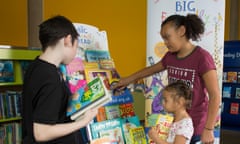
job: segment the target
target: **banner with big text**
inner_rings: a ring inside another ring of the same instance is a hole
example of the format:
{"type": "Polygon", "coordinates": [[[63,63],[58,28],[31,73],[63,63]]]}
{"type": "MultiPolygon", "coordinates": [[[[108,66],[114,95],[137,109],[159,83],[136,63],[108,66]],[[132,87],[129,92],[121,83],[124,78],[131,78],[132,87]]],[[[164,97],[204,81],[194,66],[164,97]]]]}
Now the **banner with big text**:
{"type": "MultiPolygon", "coordinates": [[[[225,6],[225,0],[147,0],[147,62],[147,66],[153,65],[163,58],[164,55],[168,50],[164,43],[164,42],[160,35],[161,23],[169,16],[175,14],[186,15],[190,13],[192,14],[196,14],[202,19],[205,24],[205,31],[201,38],[201,40],[194,44],[198,45],[207,50],[212,56],[215,62],[217,69],[220,90],[222,86],[222,79],[223,57],[224,35],[224,28],[225,6]]],[[[166,72],[161,72],[144,79],[146,85],[145,96],[145,118],[155,113],[160,113],[164,110],[160,102],[161,98],[161,89],[167,85],[168,81],[166,72]]],[[[219,111],[219,116],[215,126],[215,144],[219,144],[220,130],[220,108],[219,111]]]]}

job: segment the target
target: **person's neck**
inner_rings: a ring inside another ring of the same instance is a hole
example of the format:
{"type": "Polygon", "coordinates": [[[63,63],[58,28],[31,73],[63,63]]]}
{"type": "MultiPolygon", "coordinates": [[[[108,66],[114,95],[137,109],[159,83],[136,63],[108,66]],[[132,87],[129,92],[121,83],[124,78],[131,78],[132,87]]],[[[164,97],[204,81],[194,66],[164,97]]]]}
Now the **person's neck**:
{"type": "Polygon", "coordinates": [[[177,110],[174,114],[174,121],[176,122],[188,117],[189,117],[189,116],[186,110],[184,109],[181,109],[177,110]]]}
{"type": "Polygon", "coordinates": [[[40,55],[39,58],[40,59],[52,64],[54,64],[57,68],[60,64],[62,62],[58,59],[61,59],[57,57],[59,57],[58,54],[57,54],[53,51],[50,49],[48,49],[40,55]]]}
{"type": "Polygon", "coordinates": [[[193,52],[196,46],[189,42],[185,44],[181,50],[177,53],[177,57],[180,58],[184,58],[189,55],[193,52]]]}

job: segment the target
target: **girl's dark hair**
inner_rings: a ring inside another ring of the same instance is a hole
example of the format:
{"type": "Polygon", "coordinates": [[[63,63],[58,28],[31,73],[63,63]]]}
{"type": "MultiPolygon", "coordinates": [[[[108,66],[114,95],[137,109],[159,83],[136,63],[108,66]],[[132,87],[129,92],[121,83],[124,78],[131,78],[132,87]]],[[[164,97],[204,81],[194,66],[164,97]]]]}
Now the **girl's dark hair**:
{"type": "Polygon", "coordinates": [[[173,98],[176,99],[182,97],[186,100],[186,108],[190,108],[191,106],[192,96],[191,92],[192,92],[190,88],[183,82],[179,80],[177,81],[172,83],[166,86],[164,89],[165,90],[170,92],[174,92],[175,94],[173,98]]]}
{"type": "Polygon", "coordinates": [[[185,35],[187,38],[188,39],[192,39],[194,41],[198,41],[203,33],[204,33],[204,26],[205,26],[202,20],[195,14],[188,14],[187,16],[179,15],[172,15],[167,18],[162,22],[161,27],[162,27],[166,24],[170,22],[177,28],[179,28],[181,26],[185,26],[186,30],[185,35]]]}
{"type": "Polygon", "coordinates": [[[73,44],[75,39],[77,39],[78,35],[79,35],[74,26],[70,20],[63,16],[55,16],[45,21],[39,25],[39,39],[41,43],[42,47],[42,50],[45,51],[48,46],[52,46],[56,45],[59,40],[64,37],[65,37],[70,34],[72,38],[72,44],[73,44]]]}

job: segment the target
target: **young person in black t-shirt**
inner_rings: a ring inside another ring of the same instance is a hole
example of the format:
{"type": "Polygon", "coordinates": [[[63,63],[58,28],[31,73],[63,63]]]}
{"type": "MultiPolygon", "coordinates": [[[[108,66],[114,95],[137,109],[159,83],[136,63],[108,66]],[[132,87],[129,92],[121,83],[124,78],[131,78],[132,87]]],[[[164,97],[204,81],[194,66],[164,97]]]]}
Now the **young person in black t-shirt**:
{"type": "Polygon", "coordinates": [[[71,21],[62,16],[56,16],[47,20],[40,24],[39,37],[42,47],[43,53],[32,62],[25,74],[23,89],[23,139],[23,144],[36,144],[40,143],[55,144],[78,144],[83,143],[79,129],[85,126],[96,116],[97,112],[96,108],[88,111],[82,120],[76,121],[72,121],[66,116],[66,112],[68,99],[68,91],[61,75],[58,70],[58,68],[61,63],[66,64],[70,63],[76,55],[78,40],[77,41],[78,34],[71,21]]]}

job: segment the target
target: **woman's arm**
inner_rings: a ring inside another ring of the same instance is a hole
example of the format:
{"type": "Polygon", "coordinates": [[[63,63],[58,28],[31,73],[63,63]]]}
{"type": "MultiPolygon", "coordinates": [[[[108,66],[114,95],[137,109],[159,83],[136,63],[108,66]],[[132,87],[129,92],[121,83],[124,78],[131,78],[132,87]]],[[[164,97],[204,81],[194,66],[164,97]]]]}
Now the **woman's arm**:
{"type": "Polygon", "coordinates": [[[155,64],[138,71],[127,77],[121,78],[118,83],[118,84],[115,85],[114,88],[120,88],[125,87],[129,84],[138,80],[154,74],[163,70],[164,70],[164,68],[160,60],[159,62],[155,64]]]}
{"type": "Polygon", "coordinates": [[[209,96],[209,103],[207,115],[207,120],[202,135],[201,140],[204,144],[206,142],[210,142],[214,141],[214,136],[213,131],[216,121],[216,120],[219,110],[221,99],[219,85],[216,70],[211,70],[209,71],[203,75],[203,79],[205,83],[209,96]]]}

